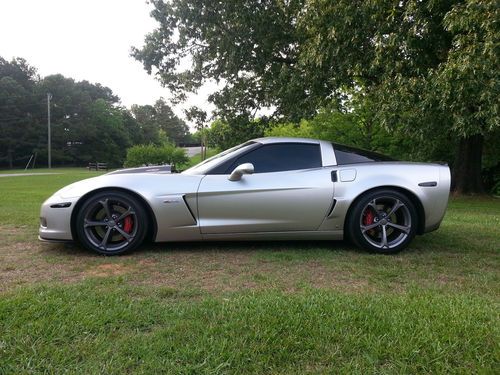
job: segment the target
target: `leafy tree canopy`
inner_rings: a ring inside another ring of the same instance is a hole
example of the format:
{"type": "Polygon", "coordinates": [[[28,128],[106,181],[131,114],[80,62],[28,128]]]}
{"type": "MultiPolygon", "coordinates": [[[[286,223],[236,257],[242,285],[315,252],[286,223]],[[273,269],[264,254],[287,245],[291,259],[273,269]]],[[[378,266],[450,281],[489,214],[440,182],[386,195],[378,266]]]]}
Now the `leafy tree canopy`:
{"type": "Polygon", "coordinates": [[[235,0],[230,2],[202,0],[153,0],[154,9],[152,14],[160,26],[146,37],[144,46],[133,51],[134,57],[143,63],[146,70],[153,74],[181,100],[209,79],[223,83],[223,88],[209,98],[217,107],[217,114],[232,125],[235,118],[252,118],[256,110],[265,107],[275,108],[274,119],[296,122],[314,117],[320,108],[333,106],[340,110],[349,110],[350,92],[361,91],[368,104],[371,120],[387,128],[398,129],[431,142],[444,139],[457,150],[454,166],[454,179],[459,182],[456,186],[463,192],[480,191],[481,158],[485,136],[498,132],[499,66],[498,62],[500,34],[499,30],[500,8],[495,0],[406,0],[402,1],[302,0],[235,0]],[[190,58],[193,64],[186,70],[179,69],[190,58]]]}
{"type": "Polygon", "coordinates": [[[187,125],[183,120],[176,116],[170,106],[166,103],[164,99],[161,98],[156,101],[154,105],[145,105],[141,106],[137,105],[133,105],[131,110],[134,116],[139,123],[144,134],[144,138],[141,143],[147,144],[150,143],[158,144],[162,143],[160,129],[168,139],[176,144],[184,142],[189,133],[189,129],[187,125]]]}
{"type": "Polygon", "coordinates": [[[47,146],[47,93],[51,94],[51,115],[52,157],[54,164],[82,165],[97,161],[106,162],[113,166],[121,166],[125,158],[127,148],[135,144],[162,143],[168,139],[175,142],[181,141],[187,134],[188,128],[184,122],[175,115],[170,107],[161,99],[156,102],[154,106],[132,106],[132,112],[119,105],[119,99],[109,88],[86,81],[76,81],[58,74],[41,78],[37,75],[36,70],[23,59],[17,58],[9,62],[0,57],[0,166],[24,166],[32,154],[37,153],[37,165],[46,164],[47,146]]]}

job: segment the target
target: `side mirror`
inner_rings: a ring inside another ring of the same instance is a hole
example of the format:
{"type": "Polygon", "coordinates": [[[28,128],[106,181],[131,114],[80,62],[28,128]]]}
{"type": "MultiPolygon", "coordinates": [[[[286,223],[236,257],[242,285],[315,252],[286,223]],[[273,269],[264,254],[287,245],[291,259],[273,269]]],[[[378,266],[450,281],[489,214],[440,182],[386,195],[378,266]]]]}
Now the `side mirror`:
{"type": "Polygon", "coordinates": [[[245,164],[238,165],[232,172],[228,178],[231,181],[239,181],[245,173],[246,174],[253,174],[254,172],[254,168],[253,164],[249,163],[243,163],[245,164]]]}

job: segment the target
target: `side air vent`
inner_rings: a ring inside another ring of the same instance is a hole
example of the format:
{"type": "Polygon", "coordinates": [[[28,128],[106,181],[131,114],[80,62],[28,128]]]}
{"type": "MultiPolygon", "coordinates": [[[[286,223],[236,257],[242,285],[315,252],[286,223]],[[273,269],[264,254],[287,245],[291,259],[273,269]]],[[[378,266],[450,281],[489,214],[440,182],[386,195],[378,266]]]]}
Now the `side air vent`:
{"type": "Polygon", "coordinates": [[[423,182],[418,184],[418,186],[425,187],[433,187],[437,186],[437,182],[435,181],[430,181],[428,182],[423,182]]]}
{"type": "Polygon", "coordinates": [[[188,203],[185,196],[182,197],[182,198],[186,206],[194,221],[197,222],[197,220],[191,209],[191,208],[188,203]]]}
{"type": "Polygon", "coordinates": [[[54,208],[66,208],[71,206],[71,202],[66,202],[62,203],[53,204],[49,207],[54,208]]]}
{"type": "Polygon", "coordinates": [[[336,205],[336,200],[334,199],[332,203],[331,209],[329,211],[327,217],[329,217],[332,213],[336,205]]]}

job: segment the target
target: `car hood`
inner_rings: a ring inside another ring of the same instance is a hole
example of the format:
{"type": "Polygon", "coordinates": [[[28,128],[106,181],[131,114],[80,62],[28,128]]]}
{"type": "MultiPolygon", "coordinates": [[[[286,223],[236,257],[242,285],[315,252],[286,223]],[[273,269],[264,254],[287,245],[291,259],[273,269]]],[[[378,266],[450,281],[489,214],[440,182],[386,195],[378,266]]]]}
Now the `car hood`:
{"type": "Polygon", "coordinates": [[[121,173],[110,173],[96,177],[86,179],[68,185],[55,193],[54,195],[64,199],[68,198],[78,198],[92,191],[105,188],[126,189],[137,193],[142,196],[147,197],[159,196],[173,194],[182,194],[196,191],[200,181],[204,177],[200,175],[191,175],[175,173],[168,173],[164,171],[143,170],[130,172],[121,171],[121,173]]]}
{"type": "Polygon", "coordinates": [[[161,165],[157,166],[149,166],[132,168],[122,169],[118,169],[118,170],[107,173],[107,175],[125,174],[144,173],[156,173],[167,174],[172,173],[170,165],[161,165]]]}

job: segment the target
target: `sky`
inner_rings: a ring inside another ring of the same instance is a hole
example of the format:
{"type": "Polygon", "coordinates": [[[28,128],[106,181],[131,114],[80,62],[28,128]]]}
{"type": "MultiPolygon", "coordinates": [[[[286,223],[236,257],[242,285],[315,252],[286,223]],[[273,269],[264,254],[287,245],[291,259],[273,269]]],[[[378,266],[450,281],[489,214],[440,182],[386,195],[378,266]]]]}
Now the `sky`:
{"type": "MultiPolygon", "coordinates": [[[[160,97],[169,98],[169,91],[161,86],[153,77],[148,75],[140,63],[130,56],[131,46],[141,47],[146,34],[158,25],[149,15],[152,6],[144,0],[0,0],[0,56],[8,60],[14,57],[23,57],[33,66],[37,68],[41,76],[59,73],[77,80],[87,80],[93,83],[100,83],[112,89],[121,99],[122,104],[129,107],[133,104],[152,104],[160,97]]],[[[212,89],[207,85],[196,96],[191,96],[184,105],[173,107],[176,114],[183,117],[183,109],[193,105],[211,109],[205,99],[212,89]]]]}

